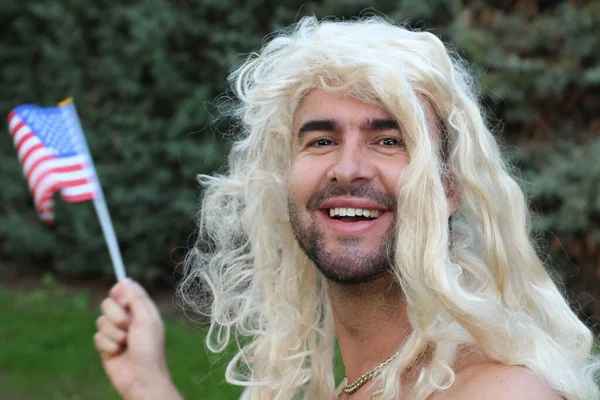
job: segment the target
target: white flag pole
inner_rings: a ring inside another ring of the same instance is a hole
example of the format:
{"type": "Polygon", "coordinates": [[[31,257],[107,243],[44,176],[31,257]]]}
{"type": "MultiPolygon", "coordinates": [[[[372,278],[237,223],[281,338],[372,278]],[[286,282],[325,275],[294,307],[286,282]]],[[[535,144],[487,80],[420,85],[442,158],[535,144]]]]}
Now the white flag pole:
{"type": "Polygon", "coordinates": [[[67,125],[71,131],[71,137],[76,141],[75,145],[80,153],[85,155],[89,166],[92,172],[96,190],[93,200],[94,205],[110,255],[114,271],[118,281],[123,280],[126,276],[124,266],[109,212],[105,200],[104,195],[85,137],[74,103],[71,97],[59,103],[61,110],[67,125]]]}

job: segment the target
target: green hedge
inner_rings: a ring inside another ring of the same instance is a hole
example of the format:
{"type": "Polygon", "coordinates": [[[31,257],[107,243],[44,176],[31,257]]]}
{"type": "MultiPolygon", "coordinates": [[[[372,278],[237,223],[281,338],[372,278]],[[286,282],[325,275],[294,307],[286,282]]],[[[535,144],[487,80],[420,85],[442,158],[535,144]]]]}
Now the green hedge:
{"type": "MultiPolygon", "coordinates": [[[[248,52],[259,48],[266,34],[293,22],[303,15],[354,17],[370,6],[394,19],[438,34],[473,65],[473,70],[482,86],[481,99],[526,178],[534,206],[542,211],[541,226],[573,248],[585,246],[583,254],[569,250],[570,262],[555,257],[563,266],[563,276],[571,283],[575,253],[582,255],[580,268],[598,268],[595,246],[600,243],[597,192],[591,193],[600,178],[592,145],[600,130],[600,54],[594,51],[600,47],[600,3],[596,1],[546,1],[542,2],[430,0],[381,1],[265,1],[195,0],[179,1],[143,0],[114,3],[106,0],[0,2],[0,113],[6,115],[13,106],[28,102],[49,106],[70,95],[75,98],[110,208],[128,272],[147,283],[171,281],[173,269],[190,243],[199,193],[194,176],[220,167],[228,148],[220,133],[228,129],[226,120],[213,123],[216,112],[213,100],[226,90],[225,78],[232,67],[240,62],[248,52]]],[[[44,226],[37,218],[8,134],[0,142],[0,170],[3,178],[0,193],[0,259],[23,266],[38,266],[64,275],[111,275],[110,262],[91,203],[58,204],[55,228],[44,226]]],[[[557,254],[565,254],[554,241],[550,241],[557,254]]]]}

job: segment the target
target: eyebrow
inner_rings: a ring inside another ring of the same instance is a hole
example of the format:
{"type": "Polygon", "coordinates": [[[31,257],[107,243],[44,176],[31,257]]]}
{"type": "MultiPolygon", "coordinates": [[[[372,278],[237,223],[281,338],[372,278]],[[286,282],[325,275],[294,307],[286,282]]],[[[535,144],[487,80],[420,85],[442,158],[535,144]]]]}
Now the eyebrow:
{"type": "Polygon", "coordinates": [[[361,130],[383,131],[390,130],[399,129],[399,125],[397,121],[393,119],[389,118],[382,119],[370,119],[364,122],[361,126],[361,130]]]}
{"type": "MultiPolygon", "coordinates": [[[[316,131],[328,131],[333,132],[342,130],[336,119],[319,119],[317,120],[311,120],[304,123],[299,129],[297,135],[299,141],[302,141],[303,137],[307,135],[308,133],[316,131]]],[[[359,129],[369,131],[383,131],[399,129],[399,125],[396,120],[389,118],[374,118],[364,121],[361,125],[359,129]]]]}
{"type": "Polygon", "coordinates": [[[297,135],[299,141],[302,141],[303,137],[309,133],[315,131],[337,131],[341,130],[339,124],[333,119],[321,119],[317,120],[311,120],[304,123],[299,129],[297,135]]]}

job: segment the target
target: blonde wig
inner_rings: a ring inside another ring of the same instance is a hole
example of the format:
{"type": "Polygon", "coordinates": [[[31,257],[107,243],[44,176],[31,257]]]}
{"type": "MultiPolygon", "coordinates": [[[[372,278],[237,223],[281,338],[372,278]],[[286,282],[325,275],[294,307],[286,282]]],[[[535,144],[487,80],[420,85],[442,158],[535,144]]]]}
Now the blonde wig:
{"type": "Polygon", "coordinates": [[[473,346],[490,359],[502,364],[526,366],[567,399],[597,399],[600,393],[593,376],[600,370],[598,360],[591,355],[593,335],[571,310],[536,253],[530,233],[530,216],[523,192],[511,175],[478,105],[471,78],[461,61],[432,33],[411,31],[375,17],[351,21],[321,21],[309,16],[287,30],[279,33],[229,77],[236,101],[232,108],[241,132],[230,153],[226,173],[199,177],[205,189],[200,211],[198,243],[187,257],[179,294],[198,310],[204,298],[201,287],[209,288],[211,325],[207,341],[208,349],[219,353],[235,340],[239,349],[226,370],[226,381],[246,387],[241,399],[332,399],[334,391],[333,365],[335,334],[325,281],[298,245],[291,230],[287,207],[287,179],[290,170],[293,113],[304,95],[314,88],[339,91],[386,109],[399,123],[411,161],[401,178],[397,193],[397,244],[393,272],[405,295],[409,320],[414,330],[401,347],[400,354],[378,378],[382,399],[410,398],[422,399],[453,384],[455,376],[452,366],[458,351],[465,346],[473,346]],[[408,394],[399,374],[427,346],[433,349],[430,362],[422,369],[416,385],[408,394]],[[432,106],[442,124],[442,134],[429,131],[423,98],[432,106]],[[458,209],[449,221],[447,190],[455,191],[460,200],[458,209]]]}

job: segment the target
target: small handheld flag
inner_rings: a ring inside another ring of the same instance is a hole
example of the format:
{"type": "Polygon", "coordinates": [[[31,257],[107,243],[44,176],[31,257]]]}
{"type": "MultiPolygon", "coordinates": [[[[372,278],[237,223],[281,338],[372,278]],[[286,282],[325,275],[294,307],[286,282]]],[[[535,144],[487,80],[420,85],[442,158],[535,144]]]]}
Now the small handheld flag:
{"type": "Polygon", "coordinates": [[[71,202],[78,202],[92,199],[97,191],[97,185],[93,178],[93,172],[87,162],[80,140],[74,133],[63,113],[62,107],[44,108],[32,105],[23,105],[17,107],[9,113],[8,121],[14,144],[34,201],[39,217],[44,221],[50,224],[54,223],[54,205],[53,196],[55,192],[60,190],[65,200],[71,202]]]}
{"type": "Polygon", "coordinates": [[[74,104],[70,98],[60,103],[58,107],[46,108],[33,105],[22,105],[15,108],[8,114],[8,123],[18,157],[31,192],[38,215],[45,223],[54,224],[54,195],[59,190],[66,201],[73,202],[93,200],[94,204],[110,254],[114,270],[119,280],[125,278],[125,273],[115,234],[102,191],[74,104]]]}

